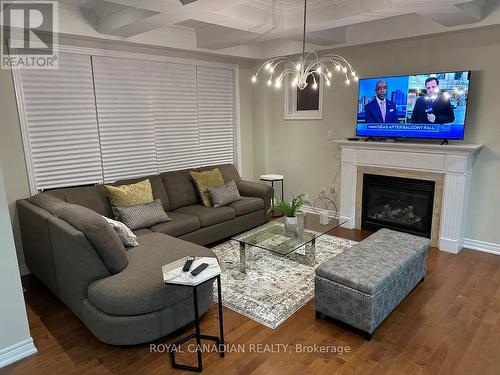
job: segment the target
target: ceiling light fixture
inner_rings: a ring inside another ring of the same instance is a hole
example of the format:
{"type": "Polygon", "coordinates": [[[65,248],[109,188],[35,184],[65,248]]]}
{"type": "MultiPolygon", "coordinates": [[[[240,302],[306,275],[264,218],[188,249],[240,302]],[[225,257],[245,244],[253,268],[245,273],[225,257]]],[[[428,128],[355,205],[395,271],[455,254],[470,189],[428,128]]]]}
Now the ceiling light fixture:
{"type": "Polygon", "coordinates": [[[335,54],[330,54],[321,56],[315,51],[311,51],[306,54],[305,49],[306,23],[307,0],[304,0],[304,18],[303,29],[302,52],[298,62],[285,57],[278,57],[270,59],[263,63],[251,78],[252,83],[257,83],[259,73],[262,71],[269,73],[268,85],[271,86],[273,81],[275,82],[275,87],[280,88],[284,78],[290,75],[292,79],[292,85],[297,87],[301,90],[305,89],[308,85],[308,77],[312,74],[313,81],[312,88],[317,90],[318,86],[315,73],[325,79],[327,86],[331,85],[332,76],[332,71],[335,70],[345,75],[345,84],[350,86],[351,80],[358,81],[358,76],[350,63],[342,56],[335,54]],[[277,78],[272,77],[276,74],[277,78]]]}

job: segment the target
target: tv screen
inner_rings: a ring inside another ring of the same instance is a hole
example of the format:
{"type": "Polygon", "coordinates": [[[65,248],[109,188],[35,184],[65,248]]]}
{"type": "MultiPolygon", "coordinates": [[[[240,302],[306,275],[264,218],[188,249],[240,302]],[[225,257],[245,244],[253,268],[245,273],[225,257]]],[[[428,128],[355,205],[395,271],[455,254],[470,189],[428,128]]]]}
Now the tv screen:
{"type": "Polygon", "coordinates": [[[356,135],[368,137],[400,137],[423,138],[452,139],[463,139],[466,116],[470,71],[450,72],[360,79],[358,101],[356,135]]]}

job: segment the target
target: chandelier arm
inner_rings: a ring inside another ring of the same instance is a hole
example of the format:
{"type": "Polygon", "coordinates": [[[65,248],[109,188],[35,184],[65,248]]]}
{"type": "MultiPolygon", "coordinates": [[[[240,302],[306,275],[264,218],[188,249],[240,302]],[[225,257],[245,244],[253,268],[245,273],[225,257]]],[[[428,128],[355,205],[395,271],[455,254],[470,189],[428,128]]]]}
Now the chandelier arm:
{"type": "Polygon", "coordinates": [[[308,72],[313,71],[315,70],[314,67],[319,64],[319,60],[317,59],[312,61],[311,61],[305,70],[305,72],[310,73],[308,72]]]}
{"type": "Polygon", "coordinates": [[[347,72],[350,71],[351,75],[355,77],[356,78],[355,72],[351,65],[344,59],[339,59],[337,56],[339,55],[334,55],[334,57],[331,56],[327,57],[325,55],[325,59],[327,59],[331,62],[337,66],[342,67],[342,69],[337,69],[340,71],[344,73],[346,79],[350,81],[350,78],[347,72]],[[344,67],[338,63],[338,59],[342,62],[347,64],[347,67],[344,67]]]}
{"type": "Polygon", "coordinates": [[[343,56],[335,54],[331,54],[333,55],[327,55],[324,57],[330,57],[335,58],[341,61],[346,64],[346,65],[352,73],[354,70],[352,66],[343,56]]]}
{"type": "Polygon", "coordinates": [[[274,64],[274,68],[281,64],[285,64],[288,63],[295,67],[295,63],[289,59],[287,58],[277,58],[276,61],[279,61],[274,64]]]}
{"type": "Polygon", "coordinates": [[[269,64],[271,68],[270,71],[270,78],[272,78],[274,70],[275,70],[277,66],[283,63],[288,63],[292,65],[293,67],[294,63],[294,62],[287,58],[282,57],[278,57],[278,58],[269,59],[262,64],[260,66],[254,75],[256,78],[261,71],[261,70],[269,64]]]}
{"type": "Polygon", "coordinates": [[[281,82],[285,76],[289,75],[290,74],[295,74],[295,70],[291,69],[287,69],[283,70],[277,79],[281,82]]]}

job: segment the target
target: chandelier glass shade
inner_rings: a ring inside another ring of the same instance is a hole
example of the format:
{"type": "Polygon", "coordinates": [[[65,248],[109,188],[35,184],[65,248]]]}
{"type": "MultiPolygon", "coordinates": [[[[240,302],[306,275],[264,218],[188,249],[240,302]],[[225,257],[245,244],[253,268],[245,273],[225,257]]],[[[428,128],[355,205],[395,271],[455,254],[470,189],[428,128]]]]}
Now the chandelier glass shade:
{"type": "Polygon", "coordinates": [[[312,89],[317,89],[318,85],[317,78],[323,78],[326,86],[330,86],[335,72],[342,74],[346,85],[349,85],[353,81],[358,81],[358,77],[352,65],[342,56],[335,54],[329,54],[321,56],[315,51],[305,52],[306,13],[307,9],[307,0],[304,0],[304,18],[302,48],[302,53],[297,62],[285,57],[278,57],[267,60],[261,65],[251,79],[253,83],[257,83],[259,74],[263,74],[267,75],[267,86],[281,87],[284,79],[288,78],[291,83],[292,87],[296,87],[303,91],[308,85],[308,78],[312,75],[312,89]]]}

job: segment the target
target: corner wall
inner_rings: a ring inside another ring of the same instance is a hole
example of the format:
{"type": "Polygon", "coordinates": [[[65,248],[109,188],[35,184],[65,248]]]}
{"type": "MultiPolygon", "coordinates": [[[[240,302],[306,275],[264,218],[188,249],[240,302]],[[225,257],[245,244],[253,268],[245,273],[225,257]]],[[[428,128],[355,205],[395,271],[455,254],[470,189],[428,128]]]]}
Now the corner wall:
{"type": "MultiPolygon", "coordinates": [[[[426,37],[335,50],[351,62],[361,77],[371,77],[442,71],[472,70],[465,143],[485,144],[475,162],[473,173],[466,238],[487,243],[500,251],[500,232],[495,218],[500,209],[500,105],[499,100],[500,68],[500,26],[486,29],[452,33],[438,36],[426,37]]],[[[261,78],[254,91],[254,168],[256,177],[263,172],[285,174],[285,194],[307,192],[311,201],[320,191],[322,186],[331,185],[339,169],[339,152],[328,138],[328,130],[332,131],[334,139],[353,136],[356,116],[357,85],[345,86],[342,79],[334,80],[331,88],[325,88],[323,102],[323,120],[283,121],[283,93],[265,85],[265,78],[261,78]]],[[[335,185],[338,192],[340,176],[335,179],[335,185]]]]}
{"type": "Polygon", "coordinates": [[[2,299],[2,307],[0,310],[0,367],[2,367],[36,352],[29,330],[21,283],[19,274],[17,261],[5,191],[5,182],[2,171],[2,166],[0,162],[0,240],[1,246],[0,257],[0,295],[2,299]]]}

